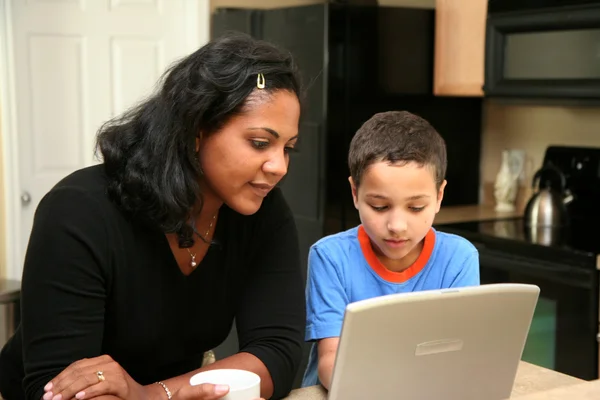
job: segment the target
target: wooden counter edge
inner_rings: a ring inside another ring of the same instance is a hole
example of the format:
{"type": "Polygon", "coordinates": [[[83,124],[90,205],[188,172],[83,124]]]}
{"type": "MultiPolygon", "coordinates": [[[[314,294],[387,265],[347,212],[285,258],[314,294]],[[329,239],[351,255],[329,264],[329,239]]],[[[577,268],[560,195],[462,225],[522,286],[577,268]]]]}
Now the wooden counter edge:
{"type": "Polygon", "coordinates": [[[596,380],[587,382],[564,386],[519,397],[518,400],[596,400],[600,399],[600,380],[596,380]]]}
{"type": "Polygon", "coordinates": [[[508,218],[520,217],[523,214],[518,210],[507,212],[499,212],[495,210],[493,205],[474,205],[452,206],[443,206],[443,204],[434,220],[434,226],[437,224],[443,224],[464,222],[490,220],[508,218]]]}
{"type": "Polygon", "coordinates": [[[556,388],[561,387],[579,384],[585,382],[584,380],[568,375],[523,361],[521,361],[518,369],[517,374],[511,395],[511,399],[556,388]]]}
{"type": "Polygon", "coordinates": [[[285,397],[284,400],[327,400],[327,392],[322,386],[318,385],[317,386],[313,386],[302,388],[296,389],[291,392],[288,397],[285,397]]]}
{"type": "MultiPolygon", "coordinates": [[[[511,396],[511,399],[516,398],[520,399],[525,396],[550,390],[557,388],[583,384],[583,380],[551,370],[522,361],[521,360],[517,373],[511,396]]],[[[284,398],[287,400],[326,400],[327,396],[327,392],[320,386],[312,386],[293,390],[288,397],[284,398]]]]}

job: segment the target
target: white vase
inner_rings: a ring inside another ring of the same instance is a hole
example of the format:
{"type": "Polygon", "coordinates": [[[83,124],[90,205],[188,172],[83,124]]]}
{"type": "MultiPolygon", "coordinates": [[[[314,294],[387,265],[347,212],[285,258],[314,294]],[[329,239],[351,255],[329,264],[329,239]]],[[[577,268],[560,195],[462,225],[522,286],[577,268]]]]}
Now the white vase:
{"type": "Polygon", "coordinates": [[[515,210],[515,202],[518,190],[518,180],[523,170],[524,162],[524,152],[521,150],[504,150],[502,153],[502,161],[500,169],[496,177],[494,188],[494,195],[496,202],[495,210],[499,212],[511,212],[515,210]]]}

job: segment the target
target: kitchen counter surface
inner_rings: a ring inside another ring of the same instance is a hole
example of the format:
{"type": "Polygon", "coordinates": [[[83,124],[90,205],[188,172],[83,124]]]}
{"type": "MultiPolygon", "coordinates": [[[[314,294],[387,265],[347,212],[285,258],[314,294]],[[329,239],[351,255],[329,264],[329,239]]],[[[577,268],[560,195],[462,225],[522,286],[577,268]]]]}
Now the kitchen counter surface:
{"type": "MultiPolygon", "coordinates": [[[[575,394],[578,389],[582,394],[587,390],[591,392],[595,388],[579,388],[579,386],[584,386],[585,381],[522,361],[519,366],[512,393],[510,399],[517,398],[524,400],[559,399],[564,399],[561,397],[530,397],[531,395],[548,391],[558,388],[568,389],[572,386],[575,394]]],[[[306,388],[297,389],[291,392],[286,400],[326,400],[327,394],[325,390],[320,386],[314,386],[306,388]]],[[[569,397],[570,400],[582,399],[583,400],[591,399],[593,397],[569,397]]],[[[568,394],[572,392],[563,392],[568,394]]],[[[600,398],[598,396],[593,399],[600,398]]]]}
{"type": "Polygon", "coordinates": [[[476,221],[497,219],[506,218],[519,217],[523,214],[520,211],[516,210],[512,212],[498,212],[494,210],[494,205],[468,205],[464,206],[441,206],[439,213],[435,216],[434,224],[442,224],[462,222],[476,221]]]}
{"type": "Polygon", "coordinates": [[[596,400],[600,399],[600,380],[593,381],[557,388],[520,397],[519,400],[596,400]]]}

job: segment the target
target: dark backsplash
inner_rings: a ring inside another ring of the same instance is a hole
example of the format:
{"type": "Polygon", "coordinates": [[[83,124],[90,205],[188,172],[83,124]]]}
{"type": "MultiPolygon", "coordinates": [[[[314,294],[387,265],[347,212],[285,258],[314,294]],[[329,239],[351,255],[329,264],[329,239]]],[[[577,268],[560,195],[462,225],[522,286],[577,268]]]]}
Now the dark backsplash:
{"type": "Polygon", "coordinates": [[[443,205],[477,204],[479,199],[480,146],[482,123],[482,98],[434,97],[433,92],[433,67],[435,20],[433,10],[386,7],[332,7],[329,16],[329,68],[327,94],[327,129],[325,233],[332,233],[356,225],[358,218],[351,199],[348,178],[347,156],[350,140],[358,128],[375,113],[394,110],[406,110],[427,119],[446,140],[448,154],[447,187],[443,205]]]}
{"type": "Polygon", "coordinates": [[[349,189],[347,159],[349,143],[356,130],[375,113],[393,110],[407,110],[428,120],[446,140],[448,152],[447,188],[443,205],[474,204],[478,203],[482,105],[482,98],[433,97],[435,10],[391,7],[357,6],[330,3],[328,4],[265,10],[221,9],[213,17],[213,36],[218,36],[228,30],[239,30],[280,44],[293,53],[308,90],[300,132],[299,153],[294,155],[290,171],[282,187],[300,225],[312,220],[314,238],[307,234],[306,245],[318,237],[319,225],[324,226],[325,234],[348,228],[356,224],[357,220],[349,189]]]}
{"type": "Polygon", "coordinates": [[[348,180],[349,172],[347,165],[347,157],[350,140],[361,124],[377,112],[396,110],[405,110],[420,116],[429,121],[447,142],[448,166],[446,177],[448,183],[442,205],[454,205],[477,204],[479,199],[481,130],[482,122],[482,98],[462,98],[438,97],[432,96],[401,96],[382,98],[367,104],[353,103],[345,125],[349,128],[345,133],[335,127],[336,118],[330,118],[328,142],[327,173],[327,186],[326,231],[330,233],[352,227],[359,222],[352,202],[348,180]]]}

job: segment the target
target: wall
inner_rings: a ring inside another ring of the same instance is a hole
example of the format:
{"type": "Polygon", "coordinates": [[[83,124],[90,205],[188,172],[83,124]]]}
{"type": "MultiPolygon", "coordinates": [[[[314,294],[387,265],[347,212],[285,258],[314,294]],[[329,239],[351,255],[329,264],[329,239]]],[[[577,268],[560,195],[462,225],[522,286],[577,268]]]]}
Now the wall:
{"type": "Polygon", "coordinates": [[[325,2],[318,0],[210,0],[212,10],[218,7],[245,8],[265,8],[263,9],[294,6],[299,6],[322,3],[325,2]]]}
{"type": "MultiPolygon", "coordinates": [[[[6,232],[5,219],[4,180],[2,155],[3,151],[1,111],[2,111],[0,107],[0,278],[4,278],[6,273],[5,264],[6,256],[5,243],[4,239],[6,232]]],[[[5,311],[5,307],[0,306],[0,348],[6,342],[7,338],[5,334],[5,325],[6,318],[5,311]]]]}
{"type": "Polygon", "coordinates": [[[5,241],[4,239],[6,234],[5,215],[5,209],[4,176],[2,156],[3,152],[2,130],[1,117],[2,117],[0,108],[0,278],[5,276],[5,265],[6,256],[5,241]]]}
{"type": "Polygon", "coordinates": [[[482,199],[484,203],[493,203],[493,183],[500,166],[502,148],[516,148],[525,149],[527,156],[527,166],[519,196],[518,206],[522,207],[525,200],[529,198],[530,192],[530,184],[533,174],[541,165],[546,147],[551,144],[558,145],[600,147],[600,107],[572,107],[520,105],[502,103],[494,100],[485,100],[484,105],[484,115],[482,137],[481,161],[482,199]]]}
{"type": "Polygon", "coordinates": [[[435,8],[436,0],[378,0],[379,5],[384,6],[412,7],[425,8],[435,8]]]}
{"type": "MultiPolygon", "coordinates": [[[[324,3],[326,0],[211,0],[211,9],[214,9],[218,7],[259,8],[272,8],[307,5],[313,4],[324,3]]],[[[408,7],[431,8],[435,8],[435,0],[378,0],[378,3],[383,6],[397,6],[408,7]]],[[[367,3],[369,3],[373,0],[363,0],[367,3]]],[[[353,0],[358,3],[362,0],[353,0]]]]}

